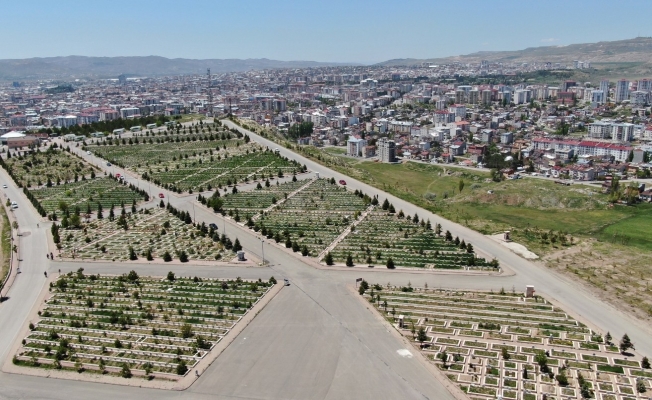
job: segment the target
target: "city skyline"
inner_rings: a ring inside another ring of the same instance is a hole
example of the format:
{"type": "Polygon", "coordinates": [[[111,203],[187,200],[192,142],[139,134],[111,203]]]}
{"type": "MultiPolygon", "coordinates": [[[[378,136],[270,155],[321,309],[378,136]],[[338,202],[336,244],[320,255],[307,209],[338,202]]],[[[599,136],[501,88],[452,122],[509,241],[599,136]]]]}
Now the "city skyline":
{"type": "MultiPolygon", "coordinates": [[[[107,2],[101,7],[88,8],[78,1],[66,1],[53,4],[35,1],[8,4],[4,6],[5,22],[0,29],[0,35],[15,38],[5,43],[2,59],[13,59],[75,55],[88,56],[140,56],[155,55],[170,58],[207,59],[249,59],[264,58],[287,61],[310,61],[372,64],[396,58],[428,58],[445,57],[482,51],[508,51],[533,47],[624,39],[652,34],[636,24],[625,25],[607,24],[597,31],[576,29],[578,23],[586,17],[587,6],[585,2],[565,3],[554,1],[543,4],[491,3],[472,1],[463,11],[454,3],[434,4],[416,1],[400,8],[389,3],[360,1],[352,4],[337,0],[329,2],[292,4],[288,2],[270,2],[252,1],[229,4],[228,8],[202,1],[194,3],[193,7],[178,8],[170,1],[129,3],[124,1],[107,2]]],[[[614,15],[625,10],[652,11],[652,3],[637,0],[628,2],[627,8],[613,2],[603,1],[592,2],[589,10],[598,10],[605,15],[614,15]]]]}

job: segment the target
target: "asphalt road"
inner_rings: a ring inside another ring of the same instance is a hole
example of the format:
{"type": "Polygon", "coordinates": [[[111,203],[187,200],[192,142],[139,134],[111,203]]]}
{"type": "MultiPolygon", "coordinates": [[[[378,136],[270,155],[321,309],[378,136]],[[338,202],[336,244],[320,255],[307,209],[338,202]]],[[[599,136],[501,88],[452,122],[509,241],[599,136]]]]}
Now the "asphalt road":
{"type": "MultiPolygon", "coordinates": [[[[99,399],[156,397],[164,399],[177,397],[236,399],[331,399],[352,398],[451,399],[451,395],[416,358],[402,357],[396,351],[406,348],[403,342],[385,328],[358,298],[345,287],[360,276],[371,282],[421,286],[426,283],[429,287],[507,290],[523,290],[526,284],[534,284],[538,292],[555,298],[567,309],[588,319],[617,338],[626,330],[643,354],[652,354],[652,341],[647,328],[585,292],[575,284],[545,269],[528,262],[484,236],[434,215],[355,180],[332,171],[285,149],[281,149],[281,154],[299,161],[320,174],[346,180],[349,187],[383,199],[387,197],[398,208],[442,224],[444,228],[472,243],[476,249],[498,258],[502,264],[516,272],[510,276],[434,275],[382,270],[317,270],[282,250],[268,244],[263,244],[268,267],[202,266],[159,264],[51,262],[44,257],[48,225],[40,221],[35,211],[5,173],[0,170],[0,178],[10,186],[5,192],[20,204],[16,214],[22,231],[31,233],[21,238],[21,273],[9,292],[9,300],[0,305],[0,363],[4,361],[19,329],[29,322],[26,318],[45,282],[42,271],[75,270],[82,265],[88,272],[123,273],[133,269],[144,275],[164,275],[171,269],[178,274],[235,278],[287,278],[291,281],[209,368],[197,382],[184,393],[14,375],[0,373],[0,398],[99,399]]],[[[194,196],[177,196],[129,175],[128,180],[156,197],[160,191],[176,207],[193,213],[197,221],[214,222],[233,239],[237,236],[248,254],[261,255],[261,240],[252,233],[193,203],[194,196]]],[[[271,148],[280,147],[250,132],[251,138],[271,148]]],[[[81,155],[98,165],[98,160],[74,148],[81,155]]],[[[125,172],[113,166],[111,172],[125,172]]]]}

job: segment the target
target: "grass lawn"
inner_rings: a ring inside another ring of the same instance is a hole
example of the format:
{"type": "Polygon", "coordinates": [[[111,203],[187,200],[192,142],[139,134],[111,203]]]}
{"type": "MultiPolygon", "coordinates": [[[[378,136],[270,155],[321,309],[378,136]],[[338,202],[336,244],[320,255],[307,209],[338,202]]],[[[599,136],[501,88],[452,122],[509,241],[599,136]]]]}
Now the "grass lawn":
{"type": "Polygon", "coordinates": [[[645,204],[634,207],[617,207],[625,210],[617,210],[618,213],[626,216],[617,222],[604,227],[600,232],[598,237],[602,240],[639,248],[640,250],[652,251],[652,240],[650,240],[652,232],[652,206],[645,204]]]}
{"type": "MultiPolygon", "coordinates": [[[[454,221],[488,234],[506,229],[550,231],[564,232],[578,237],[595,237],[604,241],[633,246],[646,250],[652,249],[652,242],[648,239],[652,233],[652,206],[642,204],[635,207],[617,206],[611,209],[607,208],[607,197],[592,187],[581,185],[568,187],[537,179],[525,179],[504,181],[499,183],[486,181],[489,176],[485,172],[414,163],[410,162],[398,165],[393,165],[368,162],[361,162],[352,166],[357,178],[454,221]],[[464,182],[463,191],[459,192],[460,181],[464,182]]],[[[555,250],[555,246],[540,246],[541,236],[516,231],[515,239],[543,253],[555,250]]]]}
{"type": "Polygon", "coordinates": [[[0,261],[1,259],[0,268],[0,283],[3,282],[9,270],[10,255],[11,249],[11,226],[7,216],[6,211],[4,207],[0,207],[1,222],[0,225],[0,261]]]}
{"type": "Polygon", "coordinates": [[[346,148],[344,147],[325,147],[324,150],[325,151],[332,154],[338,155],[342,155],[346,154],[346,148]]]}

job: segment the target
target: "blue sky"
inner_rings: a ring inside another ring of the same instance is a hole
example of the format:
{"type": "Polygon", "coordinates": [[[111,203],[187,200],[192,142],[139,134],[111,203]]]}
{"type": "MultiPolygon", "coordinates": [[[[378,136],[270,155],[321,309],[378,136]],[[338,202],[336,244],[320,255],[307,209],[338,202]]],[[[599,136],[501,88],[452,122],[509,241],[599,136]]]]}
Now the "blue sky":
{"type": "Polygon", "coordinates": [[[2,17],[0,59],[75,55],[98,56],[134,56],[157,55],[173,58],[256,58],[371,63],[397,58],[421,58],[450,56],[486,50],[515,50],[530,47],[625,39],[639,36],[652,36],[652,25],[646,22],[652,11],[652,0],[564,0],[525,0],[515,1],[483,0],[447,1],[323,0],[318,1],[254,0],[218,1],[190,0],[73,1],[69,0],[17,1],[5,0],[0,9],[2,17]]]}

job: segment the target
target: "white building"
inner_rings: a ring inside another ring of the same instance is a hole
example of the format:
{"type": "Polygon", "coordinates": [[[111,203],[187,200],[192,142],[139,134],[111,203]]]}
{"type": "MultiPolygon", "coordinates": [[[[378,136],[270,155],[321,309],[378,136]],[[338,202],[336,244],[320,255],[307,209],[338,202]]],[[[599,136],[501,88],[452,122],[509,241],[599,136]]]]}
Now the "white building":
{"type": "Polygon", "coordinates": [[[595,139],[605,139],[609,138],[611,134],[612,126],[610,122],[604,121],[596,121],[589,124],[588,129],[588,137],[595,139]]]}
{"type": "Polygon", "coordinates": [[[133,118],[140,115],[140,109],[136,107],[126,107],[120,109],[120,117],[124,119],[133,118]]]}
{"type": "Polygon", "coordinates": [[[73,115],[67,115],[65,116],[58,116],[54,117],[51,121],[57,126],[61,128],[67,128],[69,127],[77,124],[77,116],[73,115]]]}
{"type": "Polygon", "coordinates": [[[649,103],[649,98],[650,92],[646,91],[635,90],[637,91],[635,91],[630,92],[629,98],[632,105],[641,106],[643,106],[649,103]]]}
{"type": "Polygon", "coordinates": [[[628,123],[613,123],[611,129],[611,137],[613,141],[618,142],[628,142],[632,140],[634,135],[634,124],[628,123]]]}
{"type": "Polygon", "coordinates": [[[347,155],[357,157],[362,156],[364,148],[367,146],[367,140],[360,138],[353,137],[349,137],[347,144],[347,155]]]}

